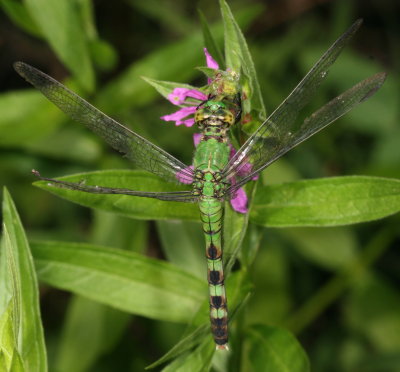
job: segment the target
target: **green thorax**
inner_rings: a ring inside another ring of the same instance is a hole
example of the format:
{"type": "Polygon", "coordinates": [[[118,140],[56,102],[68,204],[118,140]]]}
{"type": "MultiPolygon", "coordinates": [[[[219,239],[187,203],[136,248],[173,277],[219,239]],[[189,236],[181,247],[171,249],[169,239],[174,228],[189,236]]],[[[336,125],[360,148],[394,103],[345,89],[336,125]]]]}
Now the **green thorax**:
{"type": "Polygon", "coordinates": [[[230,150],[229,143],[227,136],[227,131],[231,125],[235,123],[235,118],[232,112],[228,110],[224,103],[210,100],[206,102],[203,106],[196,111],[195,118],[196,123],[202,132],[202,136],[194,156],[195,179],[194,186],[194,194],[201,195],[205,197],[218,198],[222,197],[224,185],[221,181],[220,173],[229,161],[230,150]]]}

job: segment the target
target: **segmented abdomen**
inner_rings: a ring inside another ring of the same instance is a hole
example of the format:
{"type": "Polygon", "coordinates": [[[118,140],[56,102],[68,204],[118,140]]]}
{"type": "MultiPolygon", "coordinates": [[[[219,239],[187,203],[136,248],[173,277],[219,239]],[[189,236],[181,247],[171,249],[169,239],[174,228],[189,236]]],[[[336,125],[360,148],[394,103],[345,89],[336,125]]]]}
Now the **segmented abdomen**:
{"type": "Polygon", "coordinates": [[[213,198],[203,197],[199,204],[200,208],[201,216],[206,243],[206,252],[208,271],[208,277],[210,301],[210,312],[211,328],[215,343],[219,349],[227,349],[228,335],[228,324],[227,303],[225,291],[222,255],[222,228],[223,202],[213,198]]]}

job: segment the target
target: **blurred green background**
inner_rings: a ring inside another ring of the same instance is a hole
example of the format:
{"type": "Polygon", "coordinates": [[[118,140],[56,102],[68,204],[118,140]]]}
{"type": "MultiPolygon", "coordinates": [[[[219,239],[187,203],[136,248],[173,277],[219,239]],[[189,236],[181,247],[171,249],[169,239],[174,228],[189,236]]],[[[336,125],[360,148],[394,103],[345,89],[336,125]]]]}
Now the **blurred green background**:
{"type": "MultiPolygon", "coordinates": [[[[0,17],[0,186],[6,185],[14,199],[30,239],[39,239],[89,242],[138,251],[157,258],[168,257],[168,245],[183,223],[134,221],[81,207],[63,200],[32,186],[31,169],[39,169],[44,176],[54,177],[92,170],[130,168],[130,164],[83,127],[72,122],[24,82],[12,69],[12,62],[22,60],[65,82],[100,109],[187,163],[191,162],[193,128],[175,127],[158,119],[175,109],[140,77],[203,85],[205,79],[194,67],[204,65],[203,46],[197,8],[202,10],[214,28],[217,40],[223,42],[220,14],[217,1],[149,0],[101,1],[73,0],[74,7],[60,10],[65,16],[55,20],[46,12],[48,1],[25,1],[27,9],[18,1],[2,0],[0,17]],[[26,10],[38,16],[34,21],[26,10]]],[[[390,73],[382,89],[371,99],[272,165],[263,175],[268,184],[302,179],[346,175],[365,175],[400,178],[399,74],[400,58],[400,1],[330,1],[312,0],[262,1],[232,1],[228,3],[245,33],[255,63],[266,107],[269,113],[281,102],[323,52],[356,18],[364,18],[363,26],[334,66],[310,109],[314,109],[359,81],[379,71],[390,73]]],[[[313,371],[400,371],[400,218],[396,215],[383,220],[347,227],[325,228],[266,229],[252,274],[256,290],[246,313],[246,322],[282,325],[295,333],[309,356],[313,371]],[[365,262],[360,270],[350,262],[365,262]]],[[[79,354],[83,360],[73,371],[137,371],[161,356],[179,340],[183,326],[108,312],[96,313],[91,302],[49,287],[41,287],[42,312],[51,370],[71,371],[72,361],[79,354]],[[97,334],[96,339],[106,339],[80,354],[70,339],[90,334],[90,318],[85,330],[74,329],[74,318],[82,309],[113,322],[114,334],[97,334]]],[[[204,260],[200,226],[185,223],[189,243],[198,246],[198,260],[204,260]]],[[[205,273],[204,261],[192,270],[201,276],[205,273]]]]}

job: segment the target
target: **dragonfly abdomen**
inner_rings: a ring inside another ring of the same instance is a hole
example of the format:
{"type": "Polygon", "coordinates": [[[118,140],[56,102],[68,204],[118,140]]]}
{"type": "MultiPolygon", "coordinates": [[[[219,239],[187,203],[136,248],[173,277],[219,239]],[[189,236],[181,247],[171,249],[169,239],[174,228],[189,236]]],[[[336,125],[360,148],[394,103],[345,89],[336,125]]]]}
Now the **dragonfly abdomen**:
{"type": "Polygon", "coordinates": [[[206,255],[207,259],[210,311],[211,329],[213,337],[218,349],[227,349],[228,335],[228,320],[227,303],[224,282],[224,277],[222,255],[222,227],[223,203],[216,198],[203,196],[200,201],[199,205],[201,214],[201,218],[206,244],[206,255]]]}

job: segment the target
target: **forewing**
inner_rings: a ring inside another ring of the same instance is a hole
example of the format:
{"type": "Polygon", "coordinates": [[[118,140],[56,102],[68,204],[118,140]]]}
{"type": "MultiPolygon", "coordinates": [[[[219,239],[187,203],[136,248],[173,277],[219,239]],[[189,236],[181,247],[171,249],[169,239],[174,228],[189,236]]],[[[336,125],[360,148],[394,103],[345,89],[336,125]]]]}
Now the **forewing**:
{"type": "Polygon", "coordinates": [[[373,94],[383,83],[386,74],[379,74],[363,81],[328,103],[301,123],[295,122],[302,108],[307,105],[326,76],[330,67],[334,62],[342,50],[363,22],[358,20],[338,39],[334,43],[317,62],[290,94],[270,116],[243,145],[231,159],[223,171],[223,177],[232,184],[228,191],[233,192],[289,150],[327,125],[373,94]]]}
{"type": "Polygon", "coordinates": [[[97,109],[82,98],[54,79],[37,69],[22,62],[15,62],[14,67],[19,74],[36,88],[65,113],[73,119],[82,123],[102,138],[115,149],[123,154],[141,168],[159,176],[168,181],[178,183],[180,182],[176,176],[179,172],[181,178],[193,180],[193,173],[191,169],[171,155],[121,124],[106,115],[97,109]]]}

